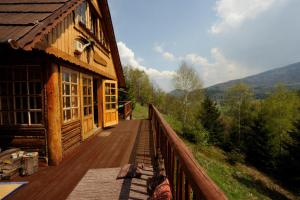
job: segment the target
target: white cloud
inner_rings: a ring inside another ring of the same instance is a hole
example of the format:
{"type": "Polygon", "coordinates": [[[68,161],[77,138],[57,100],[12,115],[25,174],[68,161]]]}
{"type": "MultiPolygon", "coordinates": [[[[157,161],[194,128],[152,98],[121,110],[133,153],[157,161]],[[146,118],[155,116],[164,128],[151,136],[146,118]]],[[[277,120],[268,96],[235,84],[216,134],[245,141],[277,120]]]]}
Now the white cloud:
{"type": "Polygon", "coordinates": [[[176,59],[176,58],[173,54],[169,52],[164,50],[162,46],[163,45],[156,45],[155,44],[154,49],[157,53],[161,54],[163,58],[169,61],[175,61],[176,59]]]}
{"type": "Polygon", "coordinates": [[[210,27],[210,32],[214,34],[218,34],[232,28],[236,28],[243,24],[245,21],[257,18],[260,15],[268,10],[277,2],[286,0],[218,0],[215,5],[215,9],[216,13],[220,20],[210,27]]]}
{"type": "MultiPolygon", "coordinates": [[[[174,54],[170,53],[172,56],[172,60],[177,61],[178,65],[183,61],[184,61],[196,68],[201,78],[204,83],[204,86],[208,86],[227,81],[239,78],[253,74],[257,72],[257,71],[253,69],[243,65],[231,59],[227,58],[219,48],[212,48],[210,54],[211,52],[211,59],[202,56],[195,53],[191,53],[181,56],[174,56],[174,54]]],[[[163,55],[166,51],[165,52],[162,45],[155,45],[154,48],[155,51],[163,55]]]]}
{"type": "Polygon", "coordinates": [[[120,56],[121,60],[123,66],[128,66],[140,69],[141,70],[145,71],[145,73],[149,75],[149,77],[153,80],[164,79],[168,79],[168,80],[172,79],[175,73],[174,71],[168,71],[166,70],[162,71],[149,67],[144,66],[139,62],[143,59],[139,58],[140,59],[137,58],[132,50],[126,46],[126,44],[120,41],[120,42],[117,43],[120,56]]]}
{"type": "Polygon", "coordinates": [[[206,58],[199,55],[193,53],[185,55],[183,58],[183,60],[192,65],[198,70],[200,76],[204,82],[205,86],[208,86],[234,79],[240,78],[257,72],[248,67],[227,58],[223,54],[221,50],[217,48],[212,48],[211,53],[212,61],[210,61],[206,58]]]}

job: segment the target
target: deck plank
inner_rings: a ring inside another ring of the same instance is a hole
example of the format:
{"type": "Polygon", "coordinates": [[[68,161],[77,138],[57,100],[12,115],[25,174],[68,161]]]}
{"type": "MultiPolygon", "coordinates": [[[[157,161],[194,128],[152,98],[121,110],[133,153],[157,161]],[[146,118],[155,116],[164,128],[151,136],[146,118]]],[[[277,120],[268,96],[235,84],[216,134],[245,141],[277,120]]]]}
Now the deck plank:
{"type": "Polygon", "coordinates": [[[112,132],[106,136],[101,136],[101,133],[86,141],[68,155],[59,166],[53,166],[41,168],[36,174],[28,177],[21,177],[14,179],[17,181],[27,181],[30,183],[7,199],[32,199],[30,200],[41,199],[45,200],[50,199],[65,200],[89,169],[122,167],[125,164],[134,162],[132,154],[137,154],[135,147],[138,132],[142,130],[142,132],[147,133],[148,121],[146,120],[131,120],[129,121],[122,121],[114,128],[106,130],[112,132]]]}

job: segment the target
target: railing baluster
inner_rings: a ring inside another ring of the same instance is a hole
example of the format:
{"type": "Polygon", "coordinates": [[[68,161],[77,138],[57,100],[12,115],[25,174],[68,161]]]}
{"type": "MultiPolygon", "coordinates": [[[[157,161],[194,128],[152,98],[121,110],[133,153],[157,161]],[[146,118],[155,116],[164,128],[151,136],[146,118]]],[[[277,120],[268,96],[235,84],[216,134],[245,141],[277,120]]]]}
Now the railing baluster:
{"type": "Polygon", "coordinates": [[[169,180],[173,197],[174,200],[189,199],[187,200],[195,199],[226,200],[227,198],[224,194],[212,181],[199,166],[190,151],[185,145],[179,138],[172,128],[166,122],[156,108],[152,104],[149,107],[149,117],[152,121],[151,124],[154,130],[155,134],[153,134],[154,140],[156,144],[157,155],[161,154],[165,164],[165,168],[166,174],[169,180]]]}
{"type": "Polygon", "coordinates": [[[175,154],[173,150],[172,149],[171,147],[171,175],[169,176],[171,188],[172,193],[173,195],[175,191],[174,188],[174,178],[175,162],[175,154]]]}
{"type": "Polygon", "coordinates": [[[180,171],[179,173],[180,169],[180,163],[178,158],[176,158],[176,200],[179,200],[180,196],[180,171]]]}
{"type": "Polygon", "coordinates": [[[190,200],[191,198],[191,191],[192,193],[191,188],[188,178],[188,177],[185,177],[185,198],[186,200],[190,200]]]}

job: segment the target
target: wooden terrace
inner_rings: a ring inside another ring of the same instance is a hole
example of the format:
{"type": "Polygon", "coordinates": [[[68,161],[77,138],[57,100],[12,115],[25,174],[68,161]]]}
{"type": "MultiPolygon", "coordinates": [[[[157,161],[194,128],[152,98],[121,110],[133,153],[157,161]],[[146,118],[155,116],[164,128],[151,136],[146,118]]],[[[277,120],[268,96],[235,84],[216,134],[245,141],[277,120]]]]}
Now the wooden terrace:
{"type": "MultiPolygon", "coordinates": [[[[192,155],[183,143],[165,121],[155,107],[149,106],[150,119],[121,121],[116,127],[104,130],[84,142],[77,148],[67,155],[59,166],[42,167],[36,174],[28,177],[19,177],[12,181],[28,181],[29,183],[14,193],[9,199],[67,199],[77,185],[90,170],[99,169],[117,168],[129,163],[144,163],[146,167],[151,167],[155,159],[159,154],[164,160],[166,173],[170,183],[173,195],[173,199],[226,199],[226,197],[204,172],[196,162],[192,155]]],[[[122,184],[119,193],[115,192],[111,199],[147,199],[147,190],[146,181],[142,182],[136,182],[132,181],[128,184],[122,184]]]]}

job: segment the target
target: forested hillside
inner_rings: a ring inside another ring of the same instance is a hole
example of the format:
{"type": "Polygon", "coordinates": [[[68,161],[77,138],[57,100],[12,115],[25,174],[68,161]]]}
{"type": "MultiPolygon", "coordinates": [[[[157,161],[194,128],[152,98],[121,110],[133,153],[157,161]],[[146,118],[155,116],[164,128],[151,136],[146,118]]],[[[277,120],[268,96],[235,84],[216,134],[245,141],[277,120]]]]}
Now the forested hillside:
{"type": "Polygon", "coordinates": [[[224,92],[229,88],[239,83],[245,83],[250,87],[257,98],[264,98],[273,91],[278,84],[283,84],[289,89],[300,90],[300,63],[296,63],[287,66],[271,70],[255,75],[240,79],[230,81],[212,86],[205,89],[208,95],[212,98],[218,100],[222,99],[224,96],[224,92]]]}
{"type": "Polygon", "coordinates": [[[154,87],[147,75],[142,71],[129,67],[124,68],[130,98],[139,105],[146,107],[148,103],[152,103],[160,110],[176,132],[193,150],[201,165],[206,165],[206,161],[214,165],[209,167],[204,167],[213,180],[218,184],[231,199],[241,199],[242,194],[247,194],[244,199],[297,199],[300,193],[300,94],[283,84],[277,86],[263,99],[256,97],[250,85],[243,83],[233,84],[224,91],[224,102],[220,104],[204,94],[201,81],[196,71],[185,63],[182,63],[175,76],[173,81],[179,95],[170,95],[158,88],[154,87]],[[217,158],[222,154],[222,159],[217,158]],[[211,153],[216,151],[222,153],[211,153]]]}

